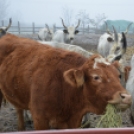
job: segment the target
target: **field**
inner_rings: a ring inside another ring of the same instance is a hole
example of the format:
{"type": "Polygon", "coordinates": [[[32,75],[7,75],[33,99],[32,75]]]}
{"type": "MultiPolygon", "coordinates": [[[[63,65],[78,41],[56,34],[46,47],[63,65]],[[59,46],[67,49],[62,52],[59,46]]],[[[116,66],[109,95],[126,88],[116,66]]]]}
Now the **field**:
{"type": "MultiPolygon", "coordinates": [[[[3,103],[0,112],[0,132],[6,132],[17,131],[17,117],[16,112],[14,108],[11,104],[8,103],[5,107],[3,103]]],[[[97,53],[97,50],[96,50],[98,42],[100,35],[92,34],[86,34],[82,35],[78,35],[74,41],[74,44],[76,44],[84,48],[89,51],[91,51],[97,53]]],[[[130,63],[131,56],[134,54],[134,35],[128,35],[127,38],[128,46],[126,54],[127,62],[128,60],[127,65],[131,64],[130,63]]],[[[130,109],[129,109],[122,113],[123,122],[122,123],[122,127],[133,127],[134,125],[131,119],[131,114],[130,109]]],[[[94,128],[100,116],[98,116],[94,114],[90,113],[89,116],[90,123],[90,127],[94,128]]],[[[33,130],[33,124],[29,122],[26,122],[26,130],[28,131],[33,130]]],[[[36,34],[32,35],[28,35],[24,34],[26,35],[20,35],[18,36],[30,38],[36,40],[37,40],[37,36],[36,34]]],[[[89,127],[88,125],[87,127],[89,127]]]]}

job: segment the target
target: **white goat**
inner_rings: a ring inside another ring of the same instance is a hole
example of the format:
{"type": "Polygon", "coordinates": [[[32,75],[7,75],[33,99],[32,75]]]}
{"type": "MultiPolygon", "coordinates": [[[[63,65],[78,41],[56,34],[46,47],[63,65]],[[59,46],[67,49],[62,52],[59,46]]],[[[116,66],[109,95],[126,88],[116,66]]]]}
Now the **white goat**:
{"type": "Polygon", "coordinates": [[[64,25],[64,30],[57,30],[54,35],[52,41],[55,42],[66,43],[70,43],[68,44],[72,43],[73,40],[75,36],[79,31],[76,29],[78,28],[80,24],[80,20],[78,20],[78,22],[77,26],[73,27],[75,26],[68,26],[70,27],[65,26],[63,19],[61,17],[62,23],[63,27],[64,25]]]}
{"type": "Polygon", "coordinates": [[[11,27],[12,21],[10,17],[9,22],[9,23],[7,27],[6,26],[0,27],[0,37],[1,37],[7,33],[7,30],[11,27]]]}
{"type": "Polygon", "coordinates": [[[134,54],[131,59],[131,64],[130,62],[131,66],[131,71],[130,71],[126,85],[126,90],[130,92],[129,93],[132,95],[132,99],[131,112],[133,120],[134,118],[134,54]]]}
{"type": "Polygon", "coordinates": [[[126,68],[127,70],[126,61],[126,57],[125,55],[127,47],[127,42],[125,33],[123,32],[119,35],[116,31],[117,30],[113,27],[114,32],[113,36],[114,34],[114,42],[111,48],[108,56],[106,57],[109,62],[113,62],[113,61],[117,60],[119,61],[120,69],[120,74],[122,75],[121,82],[124,87],[126,86],[126,74],[127,76],[126,68]],[[120,35],[122,37],[121,42],[119,42],[120,35]]]}
{"type": "MultiPolygon", "coordinates": [[[[100,54],[104,57],[107,57],[109,55],[111,48],[113,45],[115,41],[114,36],[114,34],[109,31],[108,27],[106,22],[105,21],[106,25],[107,32],[100,36],[98,45],[97,49],[100,54]]],[[[122,34],[120,33],[118,33],[118,47],[119,49],[122,43],[122,34]]],[[[125,32],[124,31],[125,35],[129,32],[128,31],[129,27],[133,24],[131,23],[130,23],[127,28],[125,32]]]]}
{"type": "Polygon", "coordinates": [[[63,49],[66,50],[73,51],[78,53],[88,58],[92,55],[94,54],[92,53],[88,51],[87,51],[81,47],[76,45],[69,44],[63,43],[54,42],[52,41],[50,42],[38,41],[39,43],[44,44],[50,45],[50,46],[63,49]]]}
{"type": "Polygon", "coordinates": [[[43,41],[51,41],[53,37],[54,32],[52,28],[51,30],[47,24],[46,23],[46,27],[39,30],[38,34],[38,38],[43,41]]]}

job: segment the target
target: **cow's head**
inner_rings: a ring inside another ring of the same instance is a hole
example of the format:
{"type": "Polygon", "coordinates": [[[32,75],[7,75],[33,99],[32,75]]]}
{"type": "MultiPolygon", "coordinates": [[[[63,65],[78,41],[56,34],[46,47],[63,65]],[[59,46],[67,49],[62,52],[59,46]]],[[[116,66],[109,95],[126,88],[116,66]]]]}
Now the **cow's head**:
{"type": "Polygon", "coordinates": [[[102,114],[104,112],[105,108],[108,103],[114,104],[117,108],[122,109],[122,110],[128,108],[131,104],[131,96],[123,87],[120,82],[120,74],[118,70],[118,64],[114,63],[107,62],[102,56],[98,55],[91,56],[88,60],[81,68],[77,69],[71,69],[67,71],[64,72],[64,77],[65,81],[69,83],[72,86],[76,88],[76,90],[82,90],[84,98],[84,101],[88,104],[89,110],[90,112],[94,112],[98,114],[102,114]]]}
{"type": "Polygon", "coordinates": [[[63,33],[64,32],[67,36],[68,34],[68,38],[71,42],[73,40],[75,36],[79,31],[76,29],[78,28],[80,24],[80,20],[78,20],[78,24],[74,27],[75,26],[71,26],[67,27],[64,23],[63,19],[61,17],[62,23],[62,24],[64,27],[63,33]]]}
{"type": "Polygon", "coordinates": [[[11,17],[9,20],[9,23],[7,27],[0,27],[0,38],[7,33],[7,31],[10,27],[12,23],[11,17]]]}

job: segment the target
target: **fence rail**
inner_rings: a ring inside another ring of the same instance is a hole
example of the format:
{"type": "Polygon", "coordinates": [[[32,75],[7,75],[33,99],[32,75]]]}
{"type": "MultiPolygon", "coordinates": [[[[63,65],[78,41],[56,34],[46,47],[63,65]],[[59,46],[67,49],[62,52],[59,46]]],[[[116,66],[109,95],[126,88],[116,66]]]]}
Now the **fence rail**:
{"type": "MultiPolygon", "coordinates": [[[[30,27],[23,27],[19,25],[17,26],[11,26],[9,30],[8,31],[10,32],[19,34],[24,33],[29,33],[33,34],[38,33],[38,31],[42,28],[44,27],[35,27],[35,25],[34,25],[30,27]]],[[[99,33],[104,33],[105,31],[93,28],[89,29],[91,30],[85,29],[84,30],[81,26],[79,29],[80,33],[84,33],[82,34],[89,33],[96,33],[101,34],[99,33]]],[[[59,29],[63,29],[63,27],[55,27],[55,31],[59,29]]]]}
{"type": "MultiPolygon", "coordinates": [[[[19,34],[28,33],[33,34],[38,33],[39,30],[45,26],[40,27],[42,26],[36,26],[34,22],[30,24],[32,25],[30,26],[22,26],[18,20],[18,24],[17,22],[16,26],[11,26],[9,30],[9,32],[11,32],[15,34],[19,34]]],[[[105,27],[102,31],[102,29],[98,29],[94,27],[90,27],[88,26],[86,27],[79,27],[79,29],[80,33],[84,34],[86,33],[90,33],[101,34],[105,32],[105,27]]],[[[3,22],[5,21],[1,21],[0,27],[5,26],[9,25],[8,24],[8,23],[3,22]]],[[[53,26],[53,28],[55,31],[59,29],[63,29],[63,27],[59,27],[53,26]]],[[[134,34],[134,28],[131,32],[130,30],[129,33],[134,34]]],[[[121,32],[120,30],[120,26],[119,29],[116,29],[120,32],[121,32]]]]}
{"type": "MultiPolygon", "coordinates": [[[[72,129],[58,130],[54,130],[38,131],[32,131],[30,132],[31,131],[19,132],[10,132],[10,134],[134,134],[134,128],[99,128],[93,129],[95,128],[91,128],[87,129],[72,129]]],[[[3,134],[5,134],[4,132],[3,134]]]]}

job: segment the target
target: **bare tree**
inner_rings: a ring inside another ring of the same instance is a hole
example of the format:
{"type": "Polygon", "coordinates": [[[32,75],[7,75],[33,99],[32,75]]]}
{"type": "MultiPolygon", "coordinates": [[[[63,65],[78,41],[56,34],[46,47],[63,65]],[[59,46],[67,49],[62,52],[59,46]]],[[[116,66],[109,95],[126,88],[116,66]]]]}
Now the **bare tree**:
{"type": "Polygon", "coordinates": [[[9,5],[10,5],[8,0],[0,0],[0,20],[6,19],[8,14],[8,9],[9,5]]]}
{"type": "Polygon", "coordinates": [[[62,16],[64,17],[62,17],[66,23],[66,25],[70,25],[71,21],[73,17],[73,11],[70,7],[64,6],[62,9],[62,16]]]}
{"type": "Polygon", "coordinates": [[[81,24],[84,28],[87,24],[88,26],[90,21],[88,20],[90,20],[89,17],[89,15],[85,10],[81,10],[81,12],[80,10],[76,16],[76,18],[81,20],[81,24]]]}
{"type": "Polygon", "coordinates": [[[104,13],[102,14],[100,14],[96,15],[95,19],[90,19],[90,23],[97,29],[101,23],[103,21],[107,18],[104,13]]]}
{"type": "Polygon", "coordinates": [[[23,21],[24,22],[22,18],[23,18],[22,13],[18,10],[13,10],[15,11],[11,10],[13,11],[9,14],[12,16],[13,23],[11,24],[16,25],[18,24],[18,21],[21,21],[21,25],[23,21]]]}

